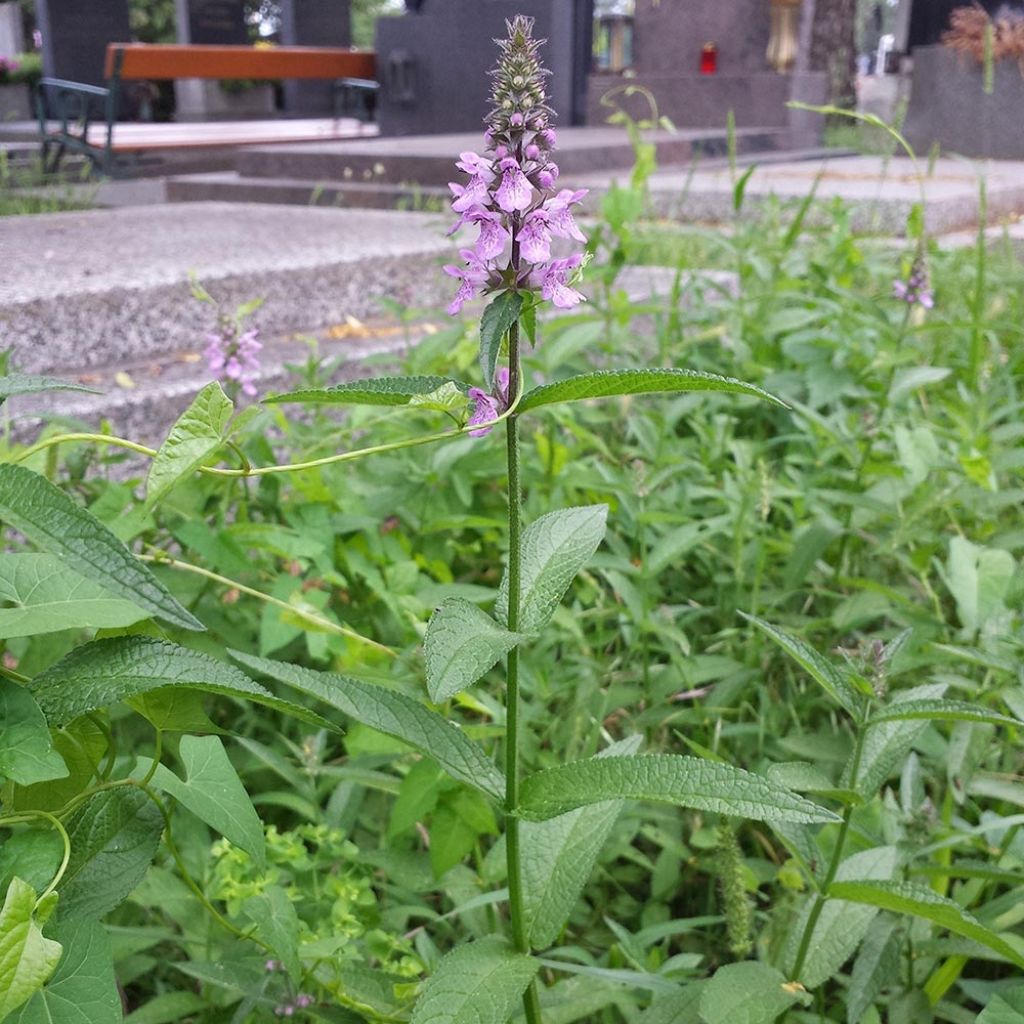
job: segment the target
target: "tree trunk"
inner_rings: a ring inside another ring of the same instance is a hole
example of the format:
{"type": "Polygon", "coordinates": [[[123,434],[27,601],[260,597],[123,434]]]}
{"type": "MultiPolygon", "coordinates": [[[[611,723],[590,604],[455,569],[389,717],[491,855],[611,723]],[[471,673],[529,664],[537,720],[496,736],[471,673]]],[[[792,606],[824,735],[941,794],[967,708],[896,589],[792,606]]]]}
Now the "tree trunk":
{"type": "Polygon", "coordinates": [[[816,0],[811,49],[811,66],[813,70],[824,71],[829,75],[829,98],[831,103],[844,108],[854,108],[856,104],[855,75],[856,71],[856,26],[857,0],[816,0]]]}

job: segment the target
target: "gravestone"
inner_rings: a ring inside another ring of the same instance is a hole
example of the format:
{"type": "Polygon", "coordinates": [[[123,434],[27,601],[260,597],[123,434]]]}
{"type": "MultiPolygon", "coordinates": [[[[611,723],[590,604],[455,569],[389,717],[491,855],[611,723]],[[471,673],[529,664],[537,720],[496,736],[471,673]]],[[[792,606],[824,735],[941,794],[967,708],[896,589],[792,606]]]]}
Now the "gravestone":
{"type": "Polygon", "coordinates": [[[497,58],[493,38],[505,36],[505,21],[520,13],[535,18],[534,37],[548,40],[542,51],[543,62],[554,72],[548,80],[548,93],[561,125],[581,123],[592,26],[592,0],[420,0],[408,3],[405,16],[380,18],[376,25],[376,51],[381,93],[377,114],[382,134],[402,135],[481,130],[487,109],[488,73],[497,58]]]}
{"type": "Polygon", "coordinates": [[[0,59],[13,57],[26,51],[22,11],[18,3],[0,3],[0,59]]]}
{"type": "Polygon", "coordinates": [[[61,78],[85,84],[105,85],[104,67],[106,47],[109,42],[130,42],[131,34],[127,0],[36,0],[36,21],[41,34],[44,72],[47,76],[61,78]]]}
{"type": "Polygon", "coordinates": [[[248,41],[243,0],[175,0],[178,42],[185,44],[233,45],[246,45],[248,41]]]}
{"type": "MultiPolygon", "coordinates": [[[[292,46],[346,47],[351,46],[351,25],[350,0],[283,0],[281,8],[281,41],[283,45],[292,46]]],[[[328,81],[306,80],[284,81],[284,106],[289,115],[315,116],[333,113],[333,83],[328,81]]]]}

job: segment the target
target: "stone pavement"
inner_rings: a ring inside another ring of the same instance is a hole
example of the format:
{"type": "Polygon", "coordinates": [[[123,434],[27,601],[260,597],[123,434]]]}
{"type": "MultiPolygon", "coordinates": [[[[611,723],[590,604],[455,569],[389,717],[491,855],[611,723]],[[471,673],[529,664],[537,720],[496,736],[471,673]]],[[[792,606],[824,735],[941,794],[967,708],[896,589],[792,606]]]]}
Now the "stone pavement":
{"type": "MultiPolygon", "coordinates": [[[[931,165],[923,159],[916,166],[906,157],[845,156],[792,162],[777,162],[756,168],[746,186],[743,216],[756,216],[759,207],[774,198],[799,203],[813,188],[820,206],[837,197],[850,204],[854,231],[902,235],[911,206],[926,196],[925,226],[932,235],[966,229],[979,223],[979,183],[983,176],[987,184],[987,210],[990,223],[1024,212],[1024,163],[1005,161],[970,161],[943,157],[931,165]]],[[[689,222],[727,222],[733,219],[733,180],[728,168],[701,170],[691,172],[670,169],[657,172],[650,181],[652,202],[660,215],[689,222]]],[[[607,175],[586,175],[575,180],[600,190],[607,175]]]]}

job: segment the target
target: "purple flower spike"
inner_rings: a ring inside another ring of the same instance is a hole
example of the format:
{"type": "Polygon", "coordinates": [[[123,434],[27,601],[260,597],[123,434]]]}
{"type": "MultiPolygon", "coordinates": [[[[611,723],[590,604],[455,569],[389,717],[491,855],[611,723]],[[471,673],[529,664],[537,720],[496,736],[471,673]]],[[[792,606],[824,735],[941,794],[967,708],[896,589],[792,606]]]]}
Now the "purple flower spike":
{"type": "Polygon", "coordinates": [[[571,238],[577,241],[585,243],[586,239],[575,223],[570,207],[581,202],[582,198],[587,195],[588,190],[580,190],[562,189],[548,205],[548,220],[552,233],[561,238],[571,238]]]}
{"type": "MultiPolygon", "coordinates": [[[[469,397],[474,403],[474,409],[468,421],[469,426],[473,426],[490,423],[498,417],[499,413],[498,404],[495,398],[481,389],[473,387],[468,390],[469,397]]],[[[487,426],[468,431],[471,437],[481,437],[490,433],[492,426],[487,426]]]]}
{"type": "Polygon", "coordinates": [[[475,247],[475,253],[478,259],[482,264],[500,257],[511,240],[511,232],[504,227],[500,214],[480,208],[470,213],[467,219],[479,225],[480,232],[475,247]]]}
{"type": "Polygon", "coordinates": [[[569,309],[575,307],[584,297],[581,293],[567,284],[569,277],[581,265],[581,257],[577,255],[565,259],[553,260],[546,268],[542,268],[541,287],[542,298],[551,302],[558,308],[569,309]]]}
{"type": "Polygon", "coordinates": [[[545,262],[551,258],[551,233],[548,227],[550,219],[549,211],[539,207],[527,214],[518,235],[521,257],[531,263],[540,263],[545,262]]]}
{"type": "Polygon", "coordinates": [[[505,212],[524,211],[528,209],[532,202],[532,189],[517,160],[512,157],[508,157],[501,161],[500,166],[503,175],[501,184],[495,193],[494,198],[500,208],[505,212]]]}

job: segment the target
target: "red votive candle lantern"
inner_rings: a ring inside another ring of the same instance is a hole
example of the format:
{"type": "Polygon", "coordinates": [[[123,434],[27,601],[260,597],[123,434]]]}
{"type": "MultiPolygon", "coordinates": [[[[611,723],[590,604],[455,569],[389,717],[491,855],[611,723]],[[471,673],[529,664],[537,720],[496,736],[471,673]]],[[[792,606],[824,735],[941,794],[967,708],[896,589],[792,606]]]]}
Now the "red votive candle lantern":
{"type": "Polygon", "coordinates": [[[707,42],[702,47],[700,59],[700,73],[706,75],[714,74],[717,72],[718,58],[718,46],[713,42],[707,42]]]}

